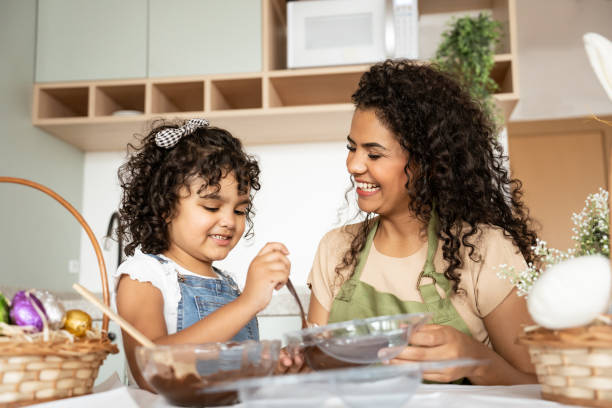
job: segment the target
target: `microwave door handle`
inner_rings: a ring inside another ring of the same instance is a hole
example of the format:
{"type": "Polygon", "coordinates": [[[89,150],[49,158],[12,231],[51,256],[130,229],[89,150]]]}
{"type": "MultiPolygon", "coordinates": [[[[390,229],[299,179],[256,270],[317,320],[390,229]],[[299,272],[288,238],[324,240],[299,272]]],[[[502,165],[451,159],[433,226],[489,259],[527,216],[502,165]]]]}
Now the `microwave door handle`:
{"type": "Polygon", "coordinates": [[[394,16],[394,0],[385,0],[385,32],[384,30],[385,50],[386,58],[393,58],[395,55],[396,42],[396,38],[394,16]]]}

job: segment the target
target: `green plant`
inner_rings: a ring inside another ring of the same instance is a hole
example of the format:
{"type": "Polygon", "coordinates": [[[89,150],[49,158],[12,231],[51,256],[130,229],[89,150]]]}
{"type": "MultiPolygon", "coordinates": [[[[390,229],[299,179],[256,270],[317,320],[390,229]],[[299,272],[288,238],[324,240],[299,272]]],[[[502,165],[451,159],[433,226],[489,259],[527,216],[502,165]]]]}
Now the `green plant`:
{"type": "Polygon", "coordinates": [[[486,114],[498,125],[503,122],[503,117],[497,108],[493,100],[492,95],[498,87],[494,80],[489,76],[494,64],[494,53],[501,36],[501,24],[493,19],[488,13],[481,13],[476,17],[468,17],[455,18],[449,22],[449,29],[442,34],[443,39],[436,52],[434,62],[438,64],[442,70],[451,74],[460,80],[474,98],[482,103],[486,114]]]}

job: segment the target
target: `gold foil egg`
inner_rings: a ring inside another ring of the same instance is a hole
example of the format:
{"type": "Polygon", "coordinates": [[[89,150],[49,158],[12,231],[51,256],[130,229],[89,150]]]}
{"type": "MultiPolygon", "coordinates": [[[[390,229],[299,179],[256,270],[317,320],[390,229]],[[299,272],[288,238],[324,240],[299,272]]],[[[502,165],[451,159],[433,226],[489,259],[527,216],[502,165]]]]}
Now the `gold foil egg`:
{"type": "Polygon", "coordinates": [[[92,320],[90,316],[86,312],[77,309],[67,310],[65,317],[65,322],[63,328],[72,334],[78,337],[85,335],[86,331],[91,328],[92,320]]]}

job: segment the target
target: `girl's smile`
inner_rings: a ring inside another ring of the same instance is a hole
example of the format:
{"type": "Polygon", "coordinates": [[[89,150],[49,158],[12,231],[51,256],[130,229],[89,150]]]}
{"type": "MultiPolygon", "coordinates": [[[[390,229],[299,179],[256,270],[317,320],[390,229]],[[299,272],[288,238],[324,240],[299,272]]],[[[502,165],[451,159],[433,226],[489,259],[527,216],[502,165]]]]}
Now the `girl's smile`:
{"type": "Polygon", "coordinates": [[[222,246],[226,246],[230,244],[231,242],[232,236],[230,235],[210,234],[209,237],[218,245],[222,246]]]}

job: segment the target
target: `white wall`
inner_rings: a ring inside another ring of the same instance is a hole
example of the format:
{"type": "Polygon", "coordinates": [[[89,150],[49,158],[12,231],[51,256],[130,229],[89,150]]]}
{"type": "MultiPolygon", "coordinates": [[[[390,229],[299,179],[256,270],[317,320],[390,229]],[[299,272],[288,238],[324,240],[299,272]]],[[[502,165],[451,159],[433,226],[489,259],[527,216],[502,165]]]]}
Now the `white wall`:
{"type": "MultiPolygon", "coordinates": [[[[219,262],[219,266],[233,273],[242,286],[250,261],[267,241],[281,241],[289,248],[292,265],[292,279],[296,285],[304,285],[319,241],[323,234],[337,224],[337,212],[345,204],[344,193],[349,185],[348,174],[345,167],[346,148],[344,142],[325,143],[247,146],[248,152],[258,157],[262,171],[261,178],[262,189],[255,195],[255,237],[249,241],[241,241],[226,260],[219,262]]],[[[118,206],[120,194],[117,178],[117,169],[124,159],[124,152],[90,153],[85,154],[83,214],[101,243],[111,214],[118,206]]],[[[94,290],[99,291],[100,280],[95,255],[84,233],[81,240],[81,283],[94,290]]],[[[110,251],[105,251],[105,257],[109,273],[116,267],[116,243],[110,251]]]]}
{"type": "Polygon", "coordinates": [[[612,104],[599,83],[588,61],[583,44],[582,35],[587,32],[597,32],[612,41],[612,0],[517,0],[519,91],[520,99],[510,121],[587,116],[594,114],[604,115],[612,113],[612,104]]]}

